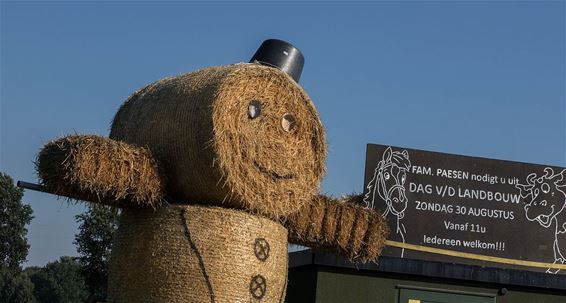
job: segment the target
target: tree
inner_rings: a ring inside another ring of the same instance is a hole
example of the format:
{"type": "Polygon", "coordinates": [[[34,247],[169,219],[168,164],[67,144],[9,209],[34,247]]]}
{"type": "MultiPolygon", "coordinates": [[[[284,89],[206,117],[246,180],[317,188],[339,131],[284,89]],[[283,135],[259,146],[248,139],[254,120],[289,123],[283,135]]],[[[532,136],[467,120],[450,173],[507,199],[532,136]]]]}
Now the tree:
{"type": "Polygon", "coordinates": [[[34,298],[33,293],[34,286],[27,275],[26,275],[20,270],[13,272],[9,270],[5,267],[0,267],[0,301],[4,303],[31,303],[36,302],[34,298]]]}
{"type": "Polygon", "coordinates": [[[88,291],[83,277],[81,271],[81,267],[76,258],[64,256],[57,261],[48,263],[45,267],[32,267],[26,268],[25,272],[27,273],[34,285],[34,289],[33,293],[38,303],[63,303],[84,302],[88,296],[88,291]]]}
{"type": "Polygon", "coordinates": [[[33,211],[29,205],[23,205],[21,200],[23,196],[23,189],[15,187],[12,178],[6,174],[0,172],[0,262],[0,266],[4,267],[11,271],[21,269],[20,266],[26,259],[29,248],[27,241],[27,231],[26,227],[31,221],[33,217],[32,215],[33,211]]]}
{"type": "Polygon", "coordinates": [[[111,252],[113,236],[117,228],[119,212],[118,209],[103,205],[91,204],[86,212],[75,217],[79,225],[79,232],[75,237],[75,243],[80,256],[79,261],[83,275],[85,279],[90,294],[102,298],[106,297],[108,274],[108,262],[111,252]]]}
{"type": "Polygon", "coordinates": [[[38,302],[56,302],[55,287],[56,283],[54,279],[45,271],[43,267],[32,266],[25,269],[24,271],[30,280],[33,284],[33,295],[37,303],[38,302]]]}
{"type": "Polygon", "coordinates": [[[33,212],[30,206],[22,204],[23,190],[14,186],[12,178],[6,174],[0,172],[0,298],[5,302],[34,302],[32,291],[33,285],[25,274],[22,273],[21,264],[26,261],[29,248],[27,241],[27,230],[26,226],[31,222],[33,212]]]}

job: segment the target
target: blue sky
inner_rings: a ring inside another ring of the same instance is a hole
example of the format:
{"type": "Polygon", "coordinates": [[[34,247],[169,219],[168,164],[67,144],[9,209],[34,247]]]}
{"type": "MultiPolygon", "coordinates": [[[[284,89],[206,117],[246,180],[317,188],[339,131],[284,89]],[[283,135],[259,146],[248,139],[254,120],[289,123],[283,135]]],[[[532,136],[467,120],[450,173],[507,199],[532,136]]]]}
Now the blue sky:
{"type": "MultiPolygon", "coordinates": [[[[72,133],[108,135],[111,119],[123,100],[135,90],[162,77],[183,73],[203,67],[248,61],[261,41],[268,38],[284,39],[299,47],[307,58],[301,82],[315,103],[327,131],[329,147],[328,170],[321,191],[336,195],[362,191],[366,142],[466,155],[561,166],[566,166],[565,24],[566,7],[564,1],[510,1],[492,2],[405,1],[401,2],[238,2],[234,3],[162,2],[1,2],[0,169],[19,180],[37,181],[33,161],[38,150],[51,139],[72,133]]],[[[28,265],[42,265],[63,255],[76,255],[73,239],[77,227],[73,216],[85,210],[83,205],[70,205],[47,194],[26,192],[25,201],[33,206],[35,217],[29,229],[30,252],[28,265]]]]}

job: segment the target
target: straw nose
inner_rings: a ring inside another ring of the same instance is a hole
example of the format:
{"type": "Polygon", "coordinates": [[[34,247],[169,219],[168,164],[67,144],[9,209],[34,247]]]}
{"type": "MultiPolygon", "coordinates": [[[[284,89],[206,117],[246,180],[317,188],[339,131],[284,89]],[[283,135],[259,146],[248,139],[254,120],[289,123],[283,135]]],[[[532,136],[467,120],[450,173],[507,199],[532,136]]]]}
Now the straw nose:
{"type": "Polygon", "coordinates": [[[249,62],[254,63],[254,62],[270,66],[277,68],[288,74],[298,83],[301,75],[304,64],[304,57],[299,49],[298,49],[288,42],[276,39],[268,39],[263,42],[249,62]]]}

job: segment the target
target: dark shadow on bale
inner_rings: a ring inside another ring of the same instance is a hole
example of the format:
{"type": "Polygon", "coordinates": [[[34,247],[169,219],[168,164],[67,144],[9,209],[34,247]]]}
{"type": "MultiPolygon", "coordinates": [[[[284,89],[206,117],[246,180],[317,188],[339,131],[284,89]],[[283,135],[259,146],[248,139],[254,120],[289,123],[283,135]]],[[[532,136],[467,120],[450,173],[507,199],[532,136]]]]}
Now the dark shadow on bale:
{"type": "Polygon", "coordinates": [[[42,184],[53,193],[75,199],[123,207],[134,206],[158,206],[163,196],[163,182],[160,176],[157,163],[147,149],[133,146],[106,138],[89,135],[72,135],[50,142],[40,151],[36,163],[36,169],[42,184]]]}

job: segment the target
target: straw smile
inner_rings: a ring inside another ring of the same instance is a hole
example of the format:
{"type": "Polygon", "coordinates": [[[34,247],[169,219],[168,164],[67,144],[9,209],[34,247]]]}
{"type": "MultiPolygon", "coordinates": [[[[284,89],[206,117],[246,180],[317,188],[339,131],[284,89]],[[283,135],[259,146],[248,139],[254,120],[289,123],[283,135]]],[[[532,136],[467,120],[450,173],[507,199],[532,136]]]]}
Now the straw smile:
{"type": "Polygon", "coordinates": [[[253,160],[253,163],[256,168],[257,169],[263,174],[267,175],[276,180],[284,180],[293,179],[295,176],[292,174],[288,174],[282,175],[274,171],[270,170],[267,169],[258,163],[257,161],[253,160]]]}

